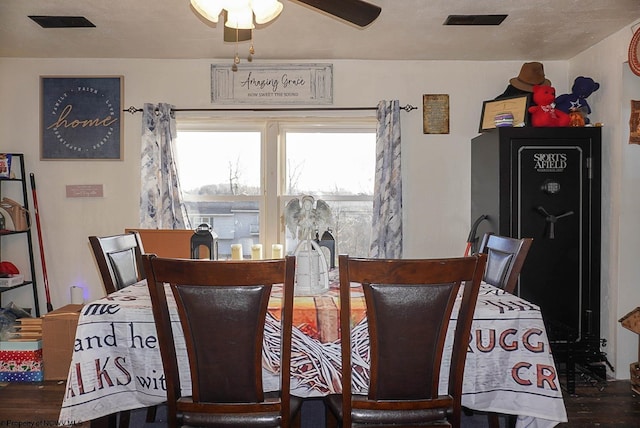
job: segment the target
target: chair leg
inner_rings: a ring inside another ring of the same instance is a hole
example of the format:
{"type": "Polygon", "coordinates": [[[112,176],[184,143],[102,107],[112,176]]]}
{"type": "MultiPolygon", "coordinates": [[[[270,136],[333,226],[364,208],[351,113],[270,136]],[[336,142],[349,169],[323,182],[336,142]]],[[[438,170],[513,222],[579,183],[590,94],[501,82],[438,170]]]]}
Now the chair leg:
{"type": "Polygon", "coordinates": [[[508,414],[505,415],[497,413],[487,413],[488,425],[489,428],[500,428],[500,417],[503,416],[505,421],[504,428],[515,428],[517,420],[516,416],[508,414]]]}
{"type": "Polygon", "coordinates": [[[117,414],[109,414],[111,415],[104,416],[90,421],[90,428],[117,428],[117,414]]]}
{"type": "Polygon", "coordinates": [[[301,428],[302,426],[301,416],[302,412],[300,411],[298,411],[294,417],[290,422],[291,428],[301,428]]]}
{"type": "Polygon", "coordinates": [[[146,418],[146,422],[148,423],[152,423],[156,421],[157,406],[152,406],[147,408],[146,418]]]}
{"type": "Polygon", "coordinates": [[[338,421],[337,419],[333,413],[325,403],[325,427],[328,428],[338,428],[339,426],[338,421]]]}
{"type": "Polygon", "coordinates": [[[495,413],[488,413],[487,415],[489,428],[500,428],[499,414],[495,413]]]}
{"type": "Polygon", "coordinates": [[[128,411],[123,411],[119,412],[119,417],[118,428],[129,428],[130,416],[130,411],[126,410],[128,411]]]}

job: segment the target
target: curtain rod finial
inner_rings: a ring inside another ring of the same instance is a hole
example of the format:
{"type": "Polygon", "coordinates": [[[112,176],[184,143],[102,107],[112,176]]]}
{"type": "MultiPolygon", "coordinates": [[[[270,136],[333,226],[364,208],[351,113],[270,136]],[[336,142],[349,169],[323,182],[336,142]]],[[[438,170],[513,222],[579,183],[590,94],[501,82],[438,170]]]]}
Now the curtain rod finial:
{"type": "Polygon", "coordinates": [[[138,108],[131,106],[129,108],[122,110],[125,112],[129,112],[131,114],[135,114],[136,112],[140,112],[143,110],[138,108]]]}

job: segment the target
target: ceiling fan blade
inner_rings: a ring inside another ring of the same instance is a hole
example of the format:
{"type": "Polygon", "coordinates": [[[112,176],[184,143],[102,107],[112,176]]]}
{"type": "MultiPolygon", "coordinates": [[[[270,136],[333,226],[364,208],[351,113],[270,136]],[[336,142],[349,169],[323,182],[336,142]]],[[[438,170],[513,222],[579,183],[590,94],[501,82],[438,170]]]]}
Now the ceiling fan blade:
{"type": "Polygon", "coordinates": [[[238,29],[231,28],[224,26],[224,34],[223,38],[224,42],[231,42],[235,43],[236,41],[241,42],[246,41],[251,39],[251,31],[253,30],[247,29],[238,29]]]}
{"type": "Polygon", "coordinates": [[[365,27],[374,21],[378,17],[381,12],[381,8],[370,3],[360,0],[295,0],[300,2],[352,23],[361,27],[365,27]]]}

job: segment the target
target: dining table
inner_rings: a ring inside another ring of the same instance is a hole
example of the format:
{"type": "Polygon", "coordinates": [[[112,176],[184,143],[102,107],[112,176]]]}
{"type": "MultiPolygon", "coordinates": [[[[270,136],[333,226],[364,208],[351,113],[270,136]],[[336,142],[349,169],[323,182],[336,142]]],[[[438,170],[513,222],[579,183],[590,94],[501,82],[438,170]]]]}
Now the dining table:
{"type": "MultiPolygon", "coordinates": [[[[166,401],[166,385],[148,288],[144,280],[85,305],[79,317],[70,367],[59,419],[60,425],[70,425],[98,419],[117,412],[161,404],[166,401]]],[[[488,284],[482,283],[474,314],[464,373],[462,405],[469,409],[517,416],[516,427],[547,428],[568,421],[561,386],[540,309],[537,305],[488,284]]],[[[319,295],[295,296],[292,345],[291,382],[292,394],[301,397],[319,397],[340,392],[341,365],[339,319],[339,291],[335,279],[328,290],[319,295]]],[[[366,306],[361,288],[353,287],[351,295],[351,307],[353,355],[352,362],[360,376],[354,376],[353,392],[366,393],[368,382],[368,350],[369,340],[366,319],[366,306]]],[[[277,284],[272,290],[264,333],[263,372],[263,386],[266,391],[277,390],[279,386],[279,353],[281,289],[277,284]]],[[[178,357],[182,394],[189,395],[191,390],[188,360],[174,300],[166,285],[178,357]]],[[[445,393],[449,362],[445,359],[441,368],[440,391],[445,393]]],[[[454,307],[448,342],[452,336],[456,311],[454,307]]]]}

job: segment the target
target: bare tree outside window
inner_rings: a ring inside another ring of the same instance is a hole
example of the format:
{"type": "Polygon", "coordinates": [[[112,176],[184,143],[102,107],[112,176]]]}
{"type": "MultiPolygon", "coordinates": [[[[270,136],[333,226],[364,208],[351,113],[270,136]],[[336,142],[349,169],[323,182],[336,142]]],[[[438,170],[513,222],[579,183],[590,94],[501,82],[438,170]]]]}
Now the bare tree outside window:
{"type": "Polygon", "coordinates": [[[293,194],[298,193],[298,182],[304,166],[304,162],[300,162],[293,166],[291,160],[287,159],[287,173],[288,193],[293,194]]]}
{"type": "Polygon", "coordinates": [[[238,194],[239,183],[241,174],[240,173],[240,157],[236,158],[235,167],[230,160],[229,163],[229,182],[230,192],[233,196],[238,194]]]}

